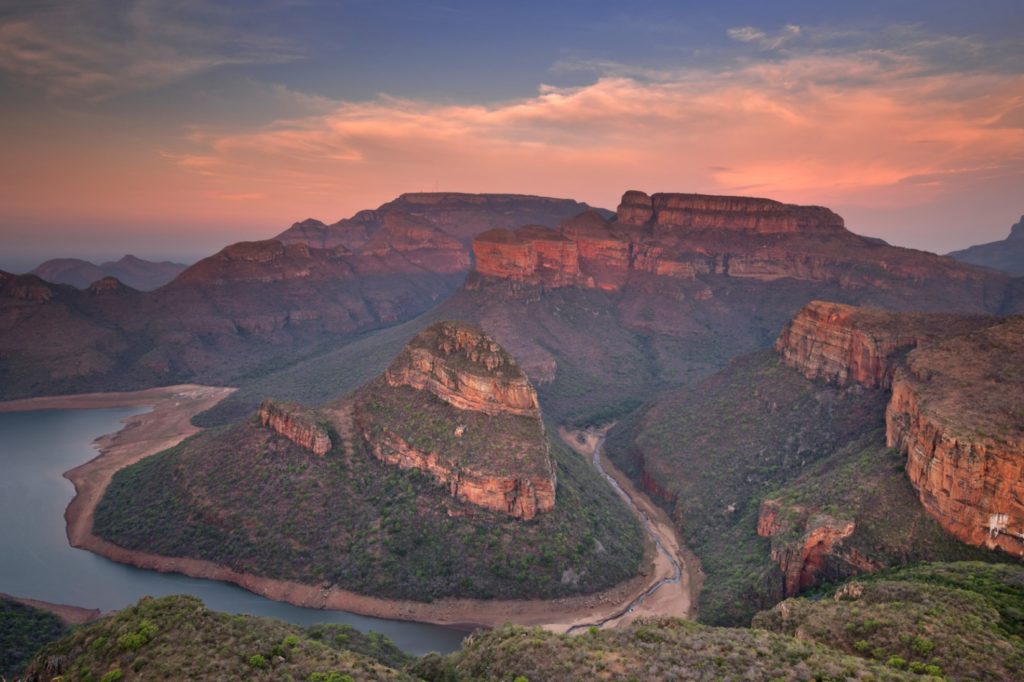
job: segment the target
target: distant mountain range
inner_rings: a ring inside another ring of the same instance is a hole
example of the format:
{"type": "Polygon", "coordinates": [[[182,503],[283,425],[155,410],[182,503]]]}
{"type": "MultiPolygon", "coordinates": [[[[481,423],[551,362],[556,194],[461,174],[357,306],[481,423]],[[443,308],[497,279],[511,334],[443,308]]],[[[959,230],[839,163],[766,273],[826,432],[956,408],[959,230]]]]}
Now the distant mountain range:
{"type": "Polygon", "coordinates": [[[188,267],[184,264],[167,261],[158,262],[141,259],[129,254],[116,261],[109,261],[98,265],[82,259],[74,258],[61,258],[48,260],[33,269],[31,273],[50,283],[59,284],[67,284],[83,290],[104,277],[114,277],[129,287],[142,291],[153,290],[171,281],[188,267]]]}
{"type": "Polygon", "coordinates": [[[950,257],[963,262],[1004,271],[1016,275],[1024,275],[1024,215],[1021,220],[1011,227],[1011,231],[1008,237],[1003,240],[973,246],[949,253],[950,257]]]}

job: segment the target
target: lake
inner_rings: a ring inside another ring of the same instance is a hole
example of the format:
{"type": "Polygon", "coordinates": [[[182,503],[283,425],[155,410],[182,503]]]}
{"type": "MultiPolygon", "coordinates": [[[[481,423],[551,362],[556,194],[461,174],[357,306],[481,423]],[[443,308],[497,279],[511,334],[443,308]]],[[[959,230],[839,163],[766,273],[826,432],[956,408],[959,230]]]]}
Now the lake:
{"type": "Polygon", "coordinates": [[[371,618],[345,612],[303,608],[268,600],[230,584],[144,570],[120,564],[68,545],[63,514],[75,491],[62,473],[97,456],[92,443],[97,437],[120,429],[124,418],[147,411],[143,407],[81,410],[45,410],[26,412],[0,413],[0,592],[25,597],[107,611],[126,607],[144,596],[188,594],[201,598],[209,608],[219,611],[267,616],[302,625],[317,623],[346,623],[362,631],[373,630],[387,635],[406,651],[418,655],[432,650],[444,653],[456,650],[466,633],[439,626],[371,618]]]}

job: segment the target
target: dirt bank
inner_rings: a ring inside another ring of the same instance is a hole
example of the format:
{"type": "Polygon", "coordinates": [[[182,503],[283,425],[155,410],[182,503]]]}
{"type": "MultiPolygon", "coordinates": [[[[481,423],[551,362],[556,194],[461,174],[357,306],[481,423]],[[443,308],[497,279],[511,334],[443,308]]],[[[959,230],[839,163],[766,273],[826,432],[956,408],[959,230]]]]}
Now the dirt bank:
{"type": "Polygon", "coordinates": [[[32,599],[18,597],[0,592],[0,597],[12,601],[52,613],[69,625],[76,625],[88,623],[99,618],[102,614],[99,609],[90,609],[32,599]]]}

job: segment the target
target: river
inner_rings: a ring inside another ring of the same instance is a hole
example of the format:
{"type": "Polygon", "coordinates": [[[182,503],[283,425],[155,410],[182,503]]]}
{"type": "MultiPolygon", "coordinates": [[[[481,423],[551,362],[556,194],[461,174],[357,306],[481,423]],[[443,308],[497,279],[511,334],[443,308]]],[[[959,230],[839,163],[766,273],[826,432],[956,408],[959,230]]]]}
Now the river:
{"type": "Polygon", "coordinates": [[[116,563],[68,544],[63,513],[75,491],[62,473],[96,456],[92,441],[98,437],[121,429],[121,419],[143,412],[148,408],[107,408],[0,413],[0,591],[23,597],[108,611],[122,608],[147,595],[189,594],[200,598],[213,610],[271,617],[302,625],[317,623],[346,623],[362,631],[372,630],[385,634],[407,652],[417,654],[435,651],[446,653],[457,649],[465,633],[441,626],[370,618],[345,612],[302,608],[268,600],[231,584],[143,570],[116,563]]]}

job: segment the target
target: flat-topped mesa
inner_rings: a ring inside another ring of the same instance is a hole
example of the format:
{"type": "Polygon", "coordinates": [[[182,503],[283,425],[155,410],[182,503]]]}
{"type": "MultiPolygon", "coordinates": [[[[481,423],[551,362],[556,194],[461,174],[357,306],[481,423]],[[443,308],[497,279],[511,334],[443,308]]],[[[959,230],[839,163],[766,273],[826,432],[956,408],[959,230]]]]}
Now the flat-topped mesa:
{"type": "Polygon", "coordinates": [[[993,321],[990,317],[952,315],[899,313],[821,301],[812,301],[799,311],[777,339],[775,347],[785,364],[796,369],[809,379],[819,379],[842,386],[857,383],[869,388],[889,389],[901,357],[908,351],[923,343],[970,331],[993,321]]]}
{"type": "MultiPolygon", "coordinates": [[[[419,333],[387,369],[384,375],[361,389],[353,403],[353,419],[374,457],[388,464],[425,471],[443,486],[454,499],[527,521],[555,507],[556,476],[535,391],[520,368],[493,339],[474,326],[456,322],[439,322],[419,333]]],[[[449,513],[466,513],[461,508],[449,513]]]]}
{"type": "Polygon", "coordinates": [[[886,444],[907,454],[907,473],[925,509],[943,528],[968,544],[997,548],[1019,558],[1024,557],[1024,369],[1024,317],[1014,317],[964,335],[940,341],[912,351],[894,377],[892,397],[886,411],[886,444]]]}
{"type": "Polygon", "coordinates": [[[294,404],[279,403],[268,399],[261,403],[258,414],[261,425],[270,429],[290,440],[297,445],[321,457],[331,450],[333,444],[327,429],[319,424],[310,410],[294,404]]]}
{"type": "Polygon", "coordinates": [[[489,230],[477,236],[473,243],[477,272],[482,275],[516,281],[530,281],[551,286],[565,286],[575,284],[579,275],[579,255],[577,243],[552,229],[537,225],[529,225],[512,230],[500,228],[489,230]]]}
{"type": "Polygon", "coordinates": [[[846,232],[843,219],[827,208],[816,206],[799,206],[761,198],[674,193],[659,193],[649,196],[643,192],[632,190],[625,193],[617,210],[618,222],[623,225],[638,226],[650,225],[656,230],[663,228],[705,230],[725,230],[771,234],[788,233],[825,234],[846,232]]]}
{"type": "Polygon", "coordinates": [[[385,379],[391,387],[406,386],[427,391],[458,409],[478,411],[491,416],[506,414],[539,417],[539,405],[535,391],[526,375],[502,347],[491,337],[471,325],[457,322],[439,322],[418,333],[385,371],[385,379]]]}

